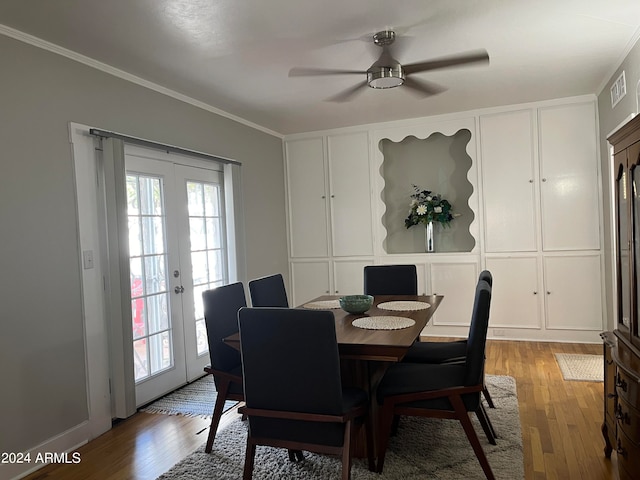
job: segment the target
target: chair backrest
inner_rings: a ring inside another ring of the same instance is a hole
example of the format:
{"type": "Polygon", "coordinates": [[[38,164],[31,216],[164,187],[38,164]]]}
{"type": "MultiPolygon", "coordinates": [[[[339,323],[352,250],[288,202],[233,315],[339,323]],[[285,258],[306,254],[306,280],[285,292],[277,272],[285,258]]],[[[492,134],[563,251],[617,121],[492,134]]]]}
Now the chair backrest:
{"type": "Polygon", "coordinates": [[[335,320],[331,311],[273,308],[243,308],[238,313],[246,405],[250,408],[328,414],[339,414],[342,410],[342,393],[339,356],[335,330],[335,320]]]}
{"type": "Polygon", "coordinates": [[[251,299],[252,307],[274,307],[289,308],[288,300],[283,277],[280,273],[272,275],[253,280],[249,282],[249,288],[251,299]]]}
{"type": "Polygon", "coordinates": [[[476,289],[470,329],[469,336],[467,340],[467,349],[465,365],[465,385],[469,386],[483,383],[486,341],[489,319],[489,315],[491,295],[491,287],[486,280],[480,280],[477,285],[476,289]]]}
{"type": "Polygon", "coordinates": [[[364,294],[369,295],[417,295],[417,273],[415,265],[377,265],[373,266],[364,266],[364,294]]]}
{"type": "Polygon", "coordinates": [[[491,288],[493,285],[493,278],[491,272],[487,270],[484,270],[480,273],[478,281],[479,281],[485,280],[491,288]]]}
{"type": "Polygon", "coordinates": [[[226,344],[222,340],[238,331],[238,324],[237,317],[239,308],[246,307],[245,291],[242,283],[238,282],[203,292],[204,311],[211,364],[214,369],[227,372],[241,365],[240,352],[226,344]]]}

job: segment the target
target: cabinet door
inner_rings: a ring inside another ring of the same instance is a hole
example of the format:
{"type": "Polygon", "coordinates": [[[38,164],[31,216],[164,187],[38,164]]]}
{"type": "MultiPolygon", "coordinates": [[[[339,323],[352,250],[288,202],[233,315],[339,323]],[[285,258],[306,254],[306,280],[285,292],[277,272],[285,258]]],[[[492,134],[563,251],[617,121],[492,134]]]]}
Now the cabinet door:
{"type": "Polygon", "coordinates": [[[543,248],[545,251],[556,250],[596,250],[600,248],[600,209],[596,139],[597,134],[595,110],[593,103],[586,103],[545,108],[539,109],[540,161],[543,248]]]}
{"type": "Polygon", "coordinates": [[[480,118],[485,235],[486,252],[536,251],[536,218],[534,190],[534,171],[532,114],[530,110],[525,110],[482,116],[480,118]]]}
{"type": "Polygon", "coordinates": [[[631,302],[635,309],[631,316],[631,340],[636,347],[640,348],[640,300],[640,282],[637,277],[640,271],[640,161],[640,142],[636,142],[627,148],[627,159],[629,176],[631,180],[630,212],[631,220],[632,258],[631,267],[630,281],[632,293],[631,298],[631,302]]]}
{"type": "Polygon", "coordinates": [[[368,136],[366,132],[328,136],[328,148],[330,189],[330,199],[332,226],[332,249],[334,256],[372,255],[373,251],[370,184],[370,176],[368,146],[368,136]]]}
{"type": "Polygon", "coordinates": [[[429,268],[433,293],[445,296],[433,318],[433,325],[460,326],[469,326],[471,319],[477,281],[479,273],[477,263],[432,263],[429,268]]]}
{"type": "Polygon", "coordinates": [[[306,262],[291,262],[292,299],[290,299],[291,306],[299,306],[321,295],[326,295],[330,293],[330,266],[329,261],[310,261],[306,262]]]}
{"type": "Polygon", "coordinates": [[[587,255],[583,256],[544,257],[545,294],[547,313],[547,329],[603,330],[603,322],[601,272],[601,263],[599,255],[587,255]]]}
{"type": "Polygon", "coordinates": [[[543,296],[539,290],[540,278],[538,271],[538,262],[536,256],[511,258],[486,258],[486,268],[491,271],[494,279],[492,291],[490,322],[490,327],[523,328],[540,328],[543,296]]]}
{"type": "Polygon", "coordinates": [[[291,141],[286,143],[286,155],[289,226],[291,257],[325,257],[329,255],[328,242],[327,215],[327,192],[325,181],[323,137],[291,141]]]}
{"type": "Polygon", "coordinates": [[[334,273],[334,295],[342,295],[363,294],[364,290],[364,267],[373,263],[371,259],[353,261],[355,260],[344,261],[340,260],[333,263],[334,273]]]}

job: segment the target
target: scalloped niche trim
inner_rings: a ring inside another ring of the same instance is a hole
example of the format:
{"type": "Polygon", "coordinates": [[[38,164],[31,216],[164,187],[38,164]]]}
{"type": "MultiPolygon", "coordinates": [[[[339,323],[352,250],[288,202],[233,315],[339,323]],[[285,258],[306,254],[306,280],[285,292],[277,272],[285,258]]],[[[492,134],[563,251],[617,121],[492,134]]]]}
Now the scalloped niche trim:
{"type": "Polygon", "coordinates": [[[384,187],[381,192],[381,198],[385,208],[381,221],[386,233],[382,245],[387,254],[425,253],[425,231],[420,225],[406,229],[403,223],[409,212],[410,196],[413,192],[413,184],[441,195],[452,203],[454,212],[461,215],[452,221],[448,229],[436,224],[435,247],[436,252],[471,252],[476,242],[470,231],[470,227],[476,216],[468,204],[474,190],[468,178],[468,173],[472,166],[472,159],[467,152],[467,145],[473,137],[468,129],[461,129],[449,136],[436,132],[423,139],[410,135],[397,142],[387,138],[381,139],[378,146],[383,156],[383,160],[380,173],[384,180],[384,187]]]}

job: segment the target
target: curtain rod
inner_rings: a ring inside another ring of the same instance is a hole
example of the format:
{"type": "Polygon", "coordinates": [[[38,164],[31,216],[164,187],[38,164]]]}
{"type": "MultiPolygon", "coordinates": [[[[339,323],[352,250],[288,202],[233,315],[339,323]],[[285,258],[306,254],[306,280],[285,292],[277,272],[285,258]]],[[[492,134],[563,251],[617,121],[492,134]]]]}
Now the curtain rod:
{"type": "Polygon", "coordinates": [[[123,140],[124,142],[137,145],[185,155],[192,156],[227,164],[231,164],[241,166],[240,162],[196,151],[174,146],[167,145],[152,141],[104,130],[92,128],[88,131],[91,135],[104,138],[115,138],[123,140]]]}

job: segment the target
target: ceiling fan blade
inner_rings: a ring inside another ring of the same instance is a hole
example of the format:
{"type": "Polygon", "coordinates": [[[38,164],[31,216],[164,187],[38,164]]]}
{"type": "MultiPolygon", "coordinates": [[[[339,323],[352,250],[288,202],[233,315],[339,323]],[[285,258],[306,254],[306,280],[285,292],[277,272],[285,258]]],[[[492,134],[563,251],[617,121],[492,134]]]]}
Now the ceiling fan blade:
{"type": "Polygon", "coordinates": [[[308,76],[337,75],[342,74],[367,74],[366,70],[355,70],[335,69],[313,68],[295,67],[290,70],[288,75],[289,77],[308,76]]]}
{"type": "Polygon", "coordinates": [[[479,51],[468,52],[423,62],[405,65],[403,67],[405,74],[415,73],[438,69],[474,63],[489,62],[489,56],[486,50],[477,50],[479,51]]]}
{"type": "Polygon", "coordinates": [[[326,101],[337,102],[339,103],[348,101],[352,99],[357,95],[363,92],[368,86],[367,81],[362,81],[351,87],[333,96],[326,99],[326,101]]]}
{"type": "Polygon", "coordinates": [[[423,80],[419,80],[411,77],[408,77],[404,79],[403,87],[408,87],[411,93],[413,93],[421,97],[432,96],[443,92],[447,89],[443,87],[434,83],[423,80]]]}

